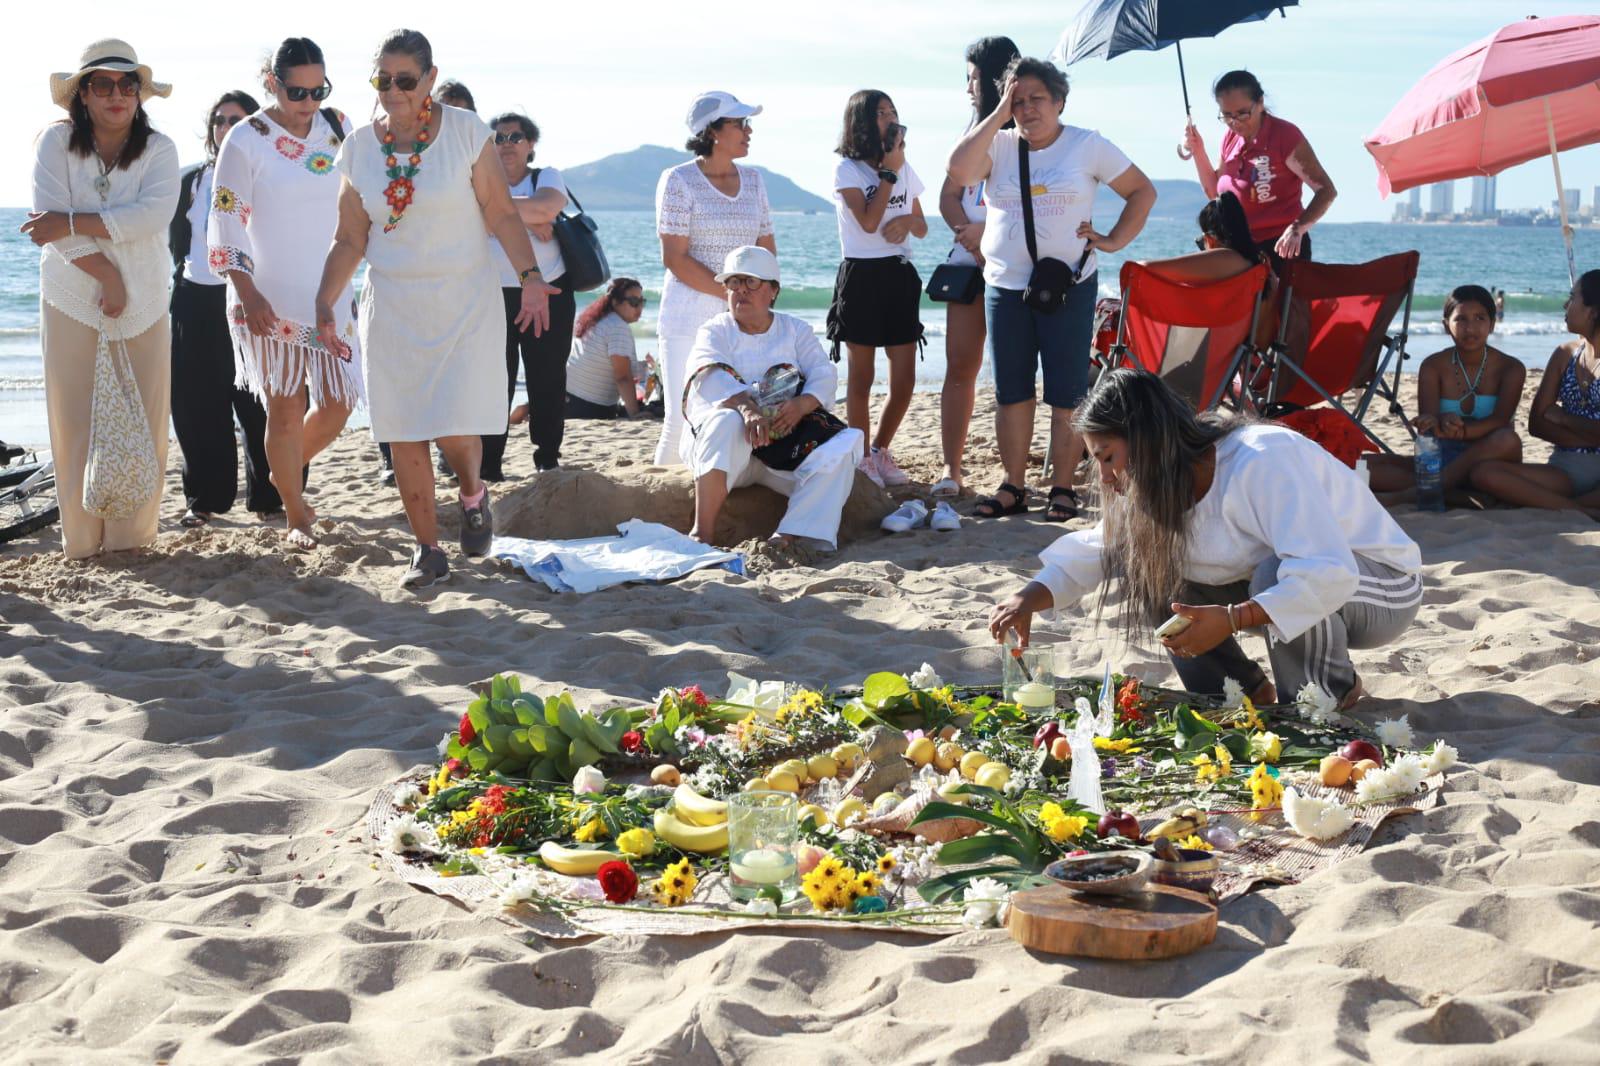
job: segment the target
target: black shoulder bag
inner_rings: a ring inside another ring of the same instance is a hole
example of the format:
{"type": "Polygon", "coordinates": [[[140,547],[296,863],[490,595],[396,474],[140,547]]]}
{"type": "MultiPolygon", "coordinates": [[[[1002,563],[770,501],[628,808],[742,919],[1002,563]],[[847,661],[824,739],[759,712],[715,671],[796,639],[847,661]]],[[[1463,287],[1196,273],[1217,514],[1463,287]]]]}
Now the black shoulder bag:
{"type": "MultiPolygon", "coordinates": [[[[565,209],[552,221],[552,232],[561,252],[564,268],[559,287],[568,293],[593,290],[605,284],[611,277],[609,264],[597,232],[598,228],[592,217],[587,215],[570,187],[565,187],[567,198],[577,210],[576,214],[569,214],[565,209]]],[[[542,167],[532,170],[535,191],[542,167]]]]}
{"type": "Polygon", "coordinates": [[[1062,261],[1054,258],[1039,259],[1037,248],[1032,206],[1032,190],[1028,158],[1029,150],[1027,141],[1018,134],[1019,165],[1019,179],[1026,245],[1034,266],[1023,295],[1023,304],[1040,313],[1053,313],[1065,304],[1069,291],[1081,278],[1081,273],[1091,251],[1087,244],[1075,270],[1062,261]]]}

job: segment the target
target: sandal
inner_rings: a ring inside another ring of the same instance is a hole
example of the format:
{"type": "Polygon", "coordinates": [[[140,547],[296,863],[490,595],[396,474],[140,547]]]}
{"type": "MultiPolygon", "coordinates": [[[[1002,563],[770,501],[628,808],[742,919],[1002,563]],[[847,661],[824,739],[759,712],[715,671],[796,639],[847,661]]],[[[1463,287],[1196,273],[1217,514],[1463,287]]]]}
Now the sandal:
{"type": "Polygon", "coordinates": [[[1003,483],[994,494],[980,499],[974,507],[974,515],[981,518],[995,518],[1027,512],[1026,490],[1009,483],[1003,483]],[[1013,503],[1008,506],[999,499],[1000,492],[1010,494],[1013,498],[1013,503]]]}
{"type": "Polygon", "coordinates": [[[1048,522],[1066,522],[1080,515],[1082,502],[1075,490],[1069,487],[1052,486],[1048,495],[1049,502],[1045,517],[1048,522]]]}
{"type": "Polygon", "coordinates": [[[206,526],[213,516],[190,509],[182,517],[179,524],[182,528],[191,529],[206,526]]]}

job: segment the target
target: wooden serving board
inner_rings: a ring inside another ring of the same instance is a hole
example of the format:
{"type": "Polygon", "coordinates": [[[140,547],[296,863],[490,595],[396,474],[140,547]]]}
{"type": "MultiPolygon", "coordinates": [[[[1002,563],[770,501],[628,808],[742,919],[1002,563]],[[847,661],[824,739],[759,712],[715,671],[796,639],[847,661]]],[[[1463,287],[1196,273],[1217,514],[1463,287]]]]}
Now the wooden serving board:
{"type": "Polygon", "coordinates": [[[1167,958],[1185,954],[1213,942],[1217,924],[1217,908],[1204,895],[1163,885],[1149,884],[1146,892],[1132,896],[1098,896],[1081,894],[1059,885],[1021,891],[1011,896],[1008,927],[1012,937],[1026,947],[1047,953],[1130,960],[1167,958]]]}

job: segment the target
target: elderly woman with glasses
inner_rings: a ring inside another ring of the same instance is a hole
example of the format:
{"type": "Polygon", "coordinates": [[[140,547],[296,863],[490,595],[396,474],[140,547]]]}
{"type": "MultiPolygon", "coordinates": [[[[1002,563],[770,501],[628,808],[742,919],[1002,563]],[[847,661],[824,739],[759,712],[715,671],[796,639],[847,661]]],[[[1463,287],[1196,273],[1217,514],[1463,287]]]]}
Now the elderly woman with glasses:
{"type": "Polygon", "coordinates": [[[436,441],[460,479],[460,547],[468,557],[486,554],[494,537],[488,491],[481,480],[482,436],[503,433],[507,424],[505,345],[507,325],[499,294],[497,262],[486,234],[497,237],[521,284],[515,326],[540,332],[549,325],[548,297],[556,291],[542,281],[526,228],[511,199],[489,126],[471,112],[435,103],[432,92],[438,74],[429,40],[419,31],[403,29],[392,32],[379,48],[372,80],[383,115],[345,140],[336,163],[342,176],[337,233],[324,265],[316,302],[319,337],[333,351],[349,351],[334,308],[363,258],[369,266],[360,312],[360,335],[367,354],[366,381],[374,435],[392,446],[396,480],[416,544],[401,586],[418,589],[449,578],[449,562],[440,545],[429,444],[436,441]]]}
{"type": "Polygon", "coordinates": [[[837,372],[810,326],[801,319],[771,310],[780,290],[778,258],[766,248],[747,246],[731,250],[715,280],[725,287],[727,311],[710,319],[699,331],[686,368],[682,400],[690,434],[685,440],[684,455],[695,477],[695,519],[690,535],[709,544],[730,489],[760,483],[790,498],[786,512],[770,542],[783,545],[806,539],[833,548],[864,448],[864,434],[827,416],[837,393],[837,372]],[[790,449],[786,455],[773,455],[788,440],[790,449]],[[780,376],[788,376],[789,385],[780,386],[780,376]]]}
{"type": "Polygon", "coordinates": [[[76,71],[51,75],[51,97],[69,116],[45,128],[35,143],[32,210],[21,229],[40,248],[41,338],[49,433],[56,471],[64,554],[73,559],[148,545],[156,537],[160,489],[126,518],[104,518],[85,511],[82,501],[97,350],[101,335],[125,346],[150,429],[158,467],[165,468],[170,387],[170,350],[166,282],[171,269],[164,238],[178,198],[178,156],[172,140],[151,128],[143,103],[152,96],[169,96],[172,87],[155,81],[127,42],[107,38],[85,48],[76,71]]]}
{"type": "Polygon", "coordinates": [[[1212,167],[1203,139],[1191,122],[1186,129],[1186,149],[1191,153],[1199,179],[1209,198],[1216,199],[1221,192],[1233,192],[1245,209],[1252,236],[1263,254],[1271,256],[1277,268],[1286,259],[1311,257],[1310,228],[1328,211],[1338,192],[1299,128],[1267,111],[1261,82],[1247,70],[1234,70],[1219,78],[1212,89],[1227,131],[1222,140],[1220,165],[1212,167]],[[1302,207],[1302,185],[1312,188],[1312,199],[1302,207]]]}

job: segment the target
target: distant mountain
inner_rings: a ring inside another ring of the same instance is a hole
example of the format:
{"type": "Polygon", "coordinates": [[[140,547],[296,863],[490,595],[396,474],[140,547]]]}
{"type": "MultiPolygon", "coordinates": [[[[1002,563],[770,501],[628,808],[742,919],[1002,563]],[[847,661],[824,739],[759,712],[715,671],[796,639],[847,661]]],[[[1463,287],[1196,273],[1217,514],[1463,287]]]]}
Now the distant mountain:
{"type": "MultiPolygon", "coordinates": [[[[662,171],[690,159],[690,152],[659,146],[645,145],[630,151],[609,156],[593,162],[561,169],[563,176],[585,208],[592,210],[653,210],[657,184],[662,171]]],[[[754,167],[763,174],[770,206],[773,211],[833,211],[830,202],[804,190],[787,178],[760,167],[754,167]]]]}
{"type": "MultiPolygon", "coordinates": [[[[1193,222],[1208,199],[1199,183],[1189,180],[1154,179],[1153,183],[1157,191],[1157,201],[1149,218],[1193,222]]],[[[1101,186],[1097,194],[1094,213],[1097,224],[1110,225],[1121,211],[1123,201],[1108,186],[1101,186]]]]}

